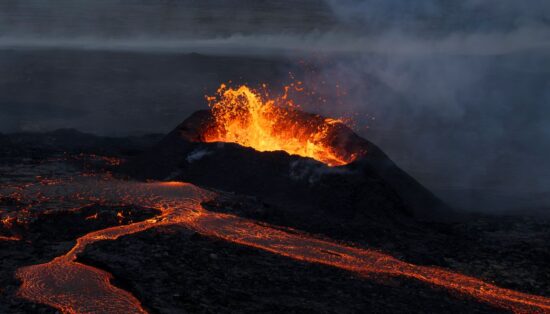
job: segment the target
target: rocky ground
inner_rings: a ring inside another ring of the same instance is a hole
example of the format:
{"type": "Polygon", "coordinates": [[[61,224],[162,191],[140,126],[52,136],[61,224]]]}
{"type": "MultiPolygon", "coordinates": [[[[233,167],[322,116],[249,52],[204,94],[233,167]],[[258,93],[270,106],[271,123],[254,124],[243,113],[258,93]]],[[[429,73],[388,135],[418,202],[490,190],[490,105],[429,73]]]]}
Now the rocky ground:
{"type": "Polygon", "coordinates": [[[107,270],[122,280],[119,284],[134,293],[152,313],[176,313],[187,312],[210,313],[362,313],[417,313],[426,312],[465,313],[490,313],[499,311],[468,298],[459,297],[415,281],[392,278],[364,278],[335,268],[297,261],[256,249],[242,246],[203,236],[179,227],[163,227],[122,238],[116,241],[102,242],[93,245],[80,257],[81,261],[107,270]]]}
{"type": "Polygon", "coordinates": [[[500,286],[539,295],[550,296],[550,274],[549,270],[550,252],[548,245],[550,241],[550,217],[537,215],[492,216],[472,214],[464,215],[460,221],[445,223],[418,222],[408,219],[390,221],[372,222],[367,225],[362,221],[357,223],[320,216],[300,217],[267,205],[257,198],[224,194],[215,201],[204,204],[209,210],[230,213],[273,224],[287,226],[323,237],[345,241],[388,253],[402,260],[420,265],[434,265],[450,269],[495,283],[500,286]]]}
{"type": "MultiPolygon", "coordinates": [[[[286,312],[353,313],[360,312],[389,313],[491,313],[501,311],[474,300],[412,280],[377,276],[363,277],[335,268],[302,262],[252,248],[246,247],[199,235],[180,227],[162,227],[109,241],[95,243],[79,256],[80,262],[95,266],[113,273],[115,284],[133,293],[151,313],[286,312]]],[[[550,220],[544,217],[516,216],[501,217],[470,215],[454,223],[421,223],[405,218],[390,223],[374,222],[366,226],[317,216],[303,217],[284,213],[257,198],[223,193],[217,200],[203,205],[209,210],[226,212],[307,232],[322,238],[328,238],[383,251],[408,262],[424,265],[435,265],[484,279],[500,286],[543,296],[550,296],[550,249],[550,220]]],[[[34,212],[29,214],[24,224],[14,227],[1,226],[0,235],[22,237],[21,241],[0,241],[0,313],[57,313],[54,309],[25,301],[16,295],[19,283],[13,276],[18,267],[46,262],[67,252],[78,236],[94,230],[145,219],[157,213],[137,205],[126,208],[92,205],[73,211],[34,212]],[[122,210],[124,220],[117,215],[122,210]]],[[[145,141],[113,141],[111,148],[100,151],[106,156],[90,155],[94,147],[71,149],[70,145],[59,149],[46,145],[43,137],[37,135],[27,136],[23,146],[11,136],[0,137],[2,153],[0,183],[5,184],[20,183],[58,178],[92,170],[105,172],[127,157],[148,147],[145,141]],[[133,143],[131,149],[124,148],[125,143],[133,143]]],[[[24,201],[5,198],[0,201],[0,216],[4,217],[24,207],[24,201]]],[[[54,143],[59,143],[59,134],[52,137],[54,143]]],[[[99,146],[106,143],[98,140],[99,146]]]]}

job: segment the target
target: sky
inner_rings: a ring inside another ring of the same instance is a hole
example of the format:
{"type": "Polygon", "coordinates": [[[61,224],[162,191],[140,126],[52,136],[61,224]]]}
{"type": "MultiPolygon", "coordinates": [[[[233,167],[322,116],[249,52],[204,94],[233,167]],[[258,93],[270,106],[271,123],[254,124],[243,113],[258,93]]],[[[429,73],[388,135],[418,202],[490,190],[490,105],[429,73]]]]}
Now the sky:
{"type": "Polygon", "coordinates": [[[266,81],[278,86],[288,80],[288,72],[295,72],[307,85],[330,101],[326,103],[304,102],[306,110],[333,116],[354,116],[357,132],[381,146],[397,163],[450,202],[466,207],[481,206],[497,210],[502,207],[545,206],[550,198],[550,85],[550,1],[476,0],[453,1],[419,0],[300,0],[296,1],[256,0],[164,0],[5,0],[0,3],[0,126],[0,132],[43,131],[68,127],[97,134],[118,136],[150,132],[167,132],[193,111],[205,107],[203,96],[225,81],[257,83],[266,81]],[[314,64],[312,71],[303,64],[314,64]],[[506,200],[511,195],[515,196],[514,202],[506,200]]]}

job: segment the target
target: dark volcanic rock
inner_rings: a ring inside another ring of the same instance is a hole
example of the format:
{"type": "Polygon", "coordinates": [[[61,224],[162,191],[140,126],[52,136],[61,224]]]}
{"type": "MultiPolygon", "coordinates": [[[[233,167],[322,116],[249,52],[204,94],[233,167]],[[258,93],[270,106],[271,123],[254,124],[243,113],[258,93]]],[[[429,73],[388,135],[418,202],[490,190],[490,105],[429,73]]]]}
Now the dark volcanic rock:
{"type": "Polygon", "coordinates": [[[40,161],[62,154],[68,155],[89,154],[101,155],[117,157],[123,157],[135,155],[142,153],[159,141],[162,137],[157,134],[153,134],[141,136],[133,136],[122,138],[97,136],[92,134],[85,133],[72,129],[60,129],[51,132],[41,133],[31,132],[7,134],[0,134],[0,164],[20,163],[22,159],[29,159],[40,161]]]}
{"type": "MultiPolygon", "coordinates": [[[[344,154],[358,153],[360,157],[349,165],[337,167],[329,167],[315,160],[292,155],[282,152],[258,152],[252,149],[229,143],[205,143],[202,139],[203,132],[211,123],[212,117],[209,111],[198,111],[180,125],[149,151],[131,160],[121,168],[122,173],[142,179],[173,180],[187,181],[198,185],[260,197],[269,203],[278,205],[282,210],[310,212],[323,212],[352,219],[362,216],[371,219],[410,216],[421,219],[433,220],[452,215],[450,209],[414,179],[399,168],[375,145],[360,137],[343,125],[339,126],[331,136],[331,144],[344,154]]],[[[303,113],[304,119],[319,119],[319,117],[303,113]]]]}
{"type": "MultiPolygon", "coordinates": [[[[70,241],[90,232],[118,225],[129,224],[138,221],[145,220],[155,216],[160,213],[153,209],[136,206],[125,205],[123,206],[110,206],[95,204],[72,210],[34,211],[28,212],[12,217],[8,224],[4,224],[0,222],[0,235],[7,236],[16,236],[24,239],[27,241],[57,242],[70,241]]],[[[0,218],[4,218],[1,214],[0,218]]]]}
{"type": "Polygon", "coordinates": [[[367,278],[335,268],[298,261],[263,251],[199,235],[183,228],[174,226],[157,228],[111,241],[105,241],[93,244],[80,256],[80,261],[109,271],[114,275],[116,284],[132,292],[153,313],[379,313],[499,313],[499,310],[465,297],[453,295],[444,290],[436,289],[420,282],[396,278],[367,278]]]}
{"type": "Polygon", "coordinates": [[[39,215],[34,219],[25,227],[27,232],[26,237],[31,238],[38,238],[42,241],[70,241],[93,231],[103,229],[114,226],[130,224],[137,221],[142,221],[153,217],[161,213],[156,210],[137,206],[122,205],[124,206],[108,206],[95,204],[81,208],[75,211],[59,211],[49,212],[39,215]],[[63,229],[61,233],[59,229],[63,229]]]}
{"type": "Polygon", "coordinates": [[[419,265],[434,265],[482,279],[502,287],[537,295],[550,296],[550,250],[547,245],[550,241],[550,220],[542,217],[502,216],[489,216],[473,215],[462,221],[450,223],[419,223],[412,220],[385,221],[341,220],[320,215],[304,217],[269,206],[256,198],[225,193],[210,201],[203,203],[204,207],[211,211],[227,213],[240,216],[274,225],[285,226],[322,237],[328,237],[332,240],[342,241],[381,251],[404,261],[419,265]]]}

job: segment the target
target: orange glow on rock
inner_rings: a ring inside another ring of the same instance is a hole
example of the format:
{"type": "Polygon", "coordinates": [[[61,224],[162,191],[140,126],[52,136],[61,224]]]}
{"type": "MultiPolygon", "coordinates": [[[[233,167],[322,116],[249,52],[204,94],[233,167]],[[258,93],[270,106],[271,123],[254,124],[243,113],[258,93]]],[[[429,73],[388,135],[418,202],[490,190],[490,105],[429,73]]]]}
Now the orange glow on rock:
{"type": "Polygon", "coordinates": [[[175,181],[171,181],[167,182],[164,182],[158,183],[159,185],[167,187],[186,187],[184,186],[189,185],[188,183],[175,181]]]}
{"type": "Polygon", "coordinates": [[[98,217],[98,213],[96,213],[92,215],[86,217],[85,220],[96,220],[98,217]]]}
{"type": "Polygon", "coordinates": [[[21,239],[21,238],[14,236],[1,236],[0,234],[0,241],[20,241],[21,239]]]}

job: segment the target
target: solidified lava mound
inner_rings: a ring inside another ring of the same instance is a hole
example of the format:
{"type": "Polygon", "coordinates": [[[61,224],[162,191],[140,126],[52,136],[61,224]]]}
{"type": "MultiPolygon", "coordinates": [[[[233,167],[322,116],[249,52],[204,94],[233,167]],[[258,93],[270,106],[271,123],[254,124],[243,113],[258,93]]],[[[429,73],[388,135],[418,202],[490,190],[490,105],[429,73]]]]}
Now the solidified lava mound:
{"type": "MultiPolygon", "coordinates": [[[[184,181],[205,187],[257,197],[269,205],[275,205],[279,210],[315,214],[326,214],[347,219],[363,219],[376,220],[399,217],[412,217],[425,220],[436,220],[448,216],[451,211],[447,206],[413,178],[398,167],[375,145],[359,136],[342,123],[332,129],[328,137],[331,147],[341,156],[353,156],[353,161],[345,165],[332,167],[313,159],[289,154],[283,151],[261,152],[234,143],[216,142],[207,142],[205,136],[213,127],[215,120],[210,110],[196,112],[178,126],[150,150],[126,163],[120,169],[122,173],[138,179],[184,181]]],[[[309,121],[325,119],[316,115],[299,112],[300,118],[309,121]]]]}

